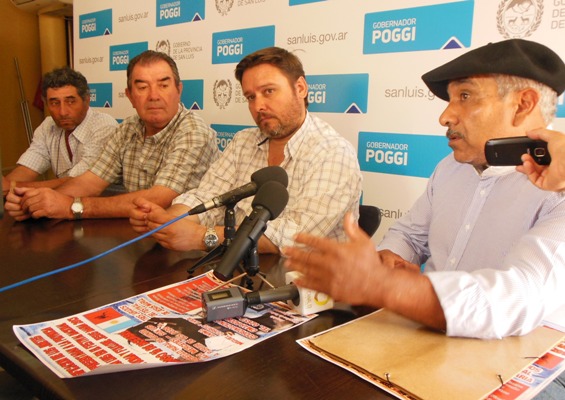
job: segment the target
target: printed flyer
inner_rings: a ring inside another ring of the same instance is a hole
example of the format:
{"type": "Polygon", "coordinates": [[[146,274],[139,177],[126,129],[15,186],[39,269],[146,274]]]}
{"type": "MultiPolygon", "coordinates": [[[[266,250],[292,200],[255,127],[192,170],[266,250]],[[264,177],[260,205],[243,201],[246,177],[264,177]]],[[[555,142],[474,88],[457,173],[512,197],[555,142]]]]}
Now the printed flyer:
{"type": "Polygon", "coordinates": [[[248,307],[244,316],[207,322],[203,313],[201,297],[202,293],[219,287],[223,282],[215,278],[212,271],[202,275],[89,311],[60,319],[36,324],[14,326],[14,331],[19,340],[40,360],[61,378],[68,378],[142,368],[149,368],[170,365],[174,363],[191,363],[209,361],[231,355],[314,318],[316,315],[303,316],[294,312],[284,303],[270,303],[248,307]]]}

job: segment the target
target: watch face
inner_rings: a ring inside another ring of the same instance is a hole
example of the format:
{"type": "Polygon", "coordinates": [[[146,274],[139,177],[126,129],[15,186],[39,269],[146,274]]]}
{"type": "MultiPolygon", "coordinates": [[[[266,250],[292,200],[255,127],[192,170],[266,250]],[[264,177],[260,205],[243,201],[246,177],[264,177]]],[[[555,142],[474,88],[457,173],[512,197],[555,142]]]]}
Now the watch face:
{"type": "Polygon", "coordinates": [[[82,215],[84,210],[84,207],[79,197],[76,197],[71,205],[71,211],[73,214],[74,219],[77,220],[82,219],[82,215]]]}
{"type": "Polygon", "coordinates": [[[216,244],[218,240],[217,236],[213,235],[207,235],[204,240],[205,242],[208,246],[212,246],[216,244]]]}
{"type": "Polygon", "coordinates": [[[219,239],[216,233],[214,232],[207,232],[204,237],[204,242],[206,246],[206,247],[211,248],[217,245],[219,240],[219,239]]]}

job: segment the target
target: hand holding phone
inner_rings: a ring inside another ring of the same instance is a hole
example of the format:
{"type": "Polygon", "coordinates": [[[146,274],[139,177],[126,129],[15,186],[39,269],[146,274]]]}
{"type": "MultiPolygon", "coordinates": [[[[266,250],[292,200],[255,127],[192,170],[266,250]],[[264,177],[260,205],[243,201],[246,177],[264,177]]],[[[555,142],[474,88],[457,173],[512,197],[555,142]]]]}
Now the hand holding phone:
{"type": "Polygon", "coordinates": [[[511,137],[491,139],[486,142],[485,147],[485,154],[488,166],[509,166],[522,164],[521,156],[528,153],[538,165],[550,165],[551,159],[547,146],[547,142],[540,140],[533,140],[526,136],[520,136],[518,137],[511,137]]]}

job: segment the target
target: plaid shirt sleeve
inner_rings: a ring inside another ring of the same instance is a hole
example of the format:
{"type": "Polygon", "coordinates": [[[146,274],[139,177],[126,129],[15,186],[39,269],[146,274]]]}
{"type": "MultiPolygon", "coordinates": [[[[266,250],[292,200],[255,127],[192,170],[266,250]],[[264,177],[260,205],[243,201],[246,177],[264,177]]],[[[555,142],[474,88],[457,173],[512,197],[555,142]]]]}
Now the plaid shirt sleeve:
{"type": "Polygon", "coordinates": [[[192,112],[188,112],[179,118],[175,132],[170,138],[163,152],[167,154],[156,174],[154,185],[160,185],[168,187],[178,193],[182,193],[198,186],[204,174],[208,169],[211,163],[219,157],[219,151],[216,142],[216,133],[198,116],[192,112]]]}
{"type": "Polygon", "coordinates": [[[18,159],[17,164],[27,167],[40,174],[46,172],[51,166],[52,151],[50,141],[50,135],[53,128],[57,128],[52,118],[48,117],[35,129],[32,141],[29,147],[18,159]]]}

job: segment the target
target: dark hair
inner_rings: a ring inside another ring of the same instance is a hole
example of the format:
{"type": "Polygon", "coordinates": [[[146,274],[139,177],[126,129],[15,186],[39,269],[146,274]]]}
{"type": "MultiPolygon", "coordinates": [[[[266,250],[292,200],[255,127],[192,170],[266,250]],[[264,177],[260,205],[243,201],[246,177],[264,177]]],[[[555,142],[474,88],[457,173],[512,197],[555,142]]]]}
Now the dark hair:
{"type": "Polygon", "coordinates": [[[158,61],[165,61],[170,67],[173,73],[174,78],[176,87],[179,87],[181,82],[179,73],[178,68],[174,60],[169,56],[165,53],[151,50],[146,50],[133,58],[130,61],[127,68],[127,85],[128,89],[131,89],[131,75],[136,64],[145,65],[154,63],[158,61]]]}
{"type": "MultiPolygon", "coordinates": [[[[305,78],[305,74],[302,63],[296,55],[282,48],[276,47],[269,47],[257,51],[246,56],[237,65],[235,71],[235,78],[241,83],[244,72],[248,69],[261,64],[269,64],[274,66],[280,70],[287,78],[291,84],[295,82],[301,77],[305,78]]],[[[306,96],[304,99],[306,107],[308,105],[308,101],[306,96]]]]}
{"type": "Polygon", "coordinates": [[[72,86],[76,88],[78,94],[83,100],[87,100],[90,95],[90,90],[86,79],[80,72],[76,71],[66,65],[65,67],[55,69],[52,71],[45,74],[42,81],[42,95],[45,99],[47,96],[47,89],[52,88],[60,88],[66,86],[72,86]]]}

